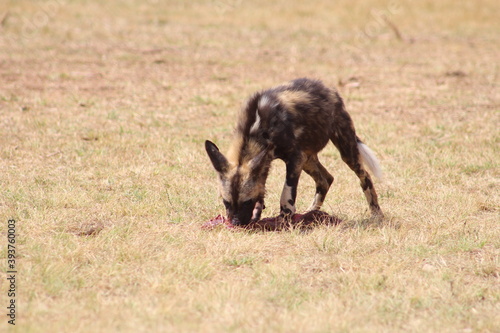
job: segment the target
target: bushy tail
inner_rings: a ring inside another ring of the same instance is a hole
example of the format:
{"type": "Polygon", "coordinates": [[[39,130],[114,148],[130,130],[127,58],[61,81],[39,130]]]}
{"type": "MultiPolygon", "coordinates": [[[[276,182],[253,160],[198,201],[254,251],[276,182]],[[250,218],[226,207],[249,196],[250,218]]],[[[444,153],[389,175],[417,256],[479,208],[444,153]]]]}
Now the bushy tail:
{"type": "Polygon", "coordinates": [[[380,179],[384,176],[383,175],[379,162],[375,155],[373,151],[358,138],[357,139],[357,144],[363,164],[378,178],[380,179]]]}

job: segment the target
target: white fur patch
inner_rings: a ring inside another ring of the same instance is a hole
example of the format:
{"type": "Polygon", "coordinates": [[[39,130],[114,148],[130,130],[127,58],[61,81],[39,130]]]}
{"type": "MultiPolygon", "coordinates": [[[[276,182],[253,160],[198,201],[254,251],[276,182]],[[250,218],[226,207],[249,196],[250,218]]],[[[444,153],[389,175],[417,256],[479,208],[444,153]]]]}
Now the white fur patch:
{"type": "Polygon", "coordinates": [[[288,209],[293,213],[295,213],[295,207],[288,202],[291,200],[292,200],[292,187],[288,186],[285,182],[282,193],[280,201],[280,205],[288,209]]]}
{"type": "Polygon", "coordinates": [[[311,205],[307,210],[309,211],[314,210],[319,210],[321,207],[323,203],[322,199],[322,195],[318,193],[316,193],[314,199],[313,203],[311,205]]]}
{"type": "Polygon", "coordinates": [[[377,178],[382,178],[382,171],[378,160],[373,152],[369,147],[362,143],[358,143],[358,149],[360,153],[362,161],[372,172],[377,178]]]}
{"type": "Polygon", "coordinates": [[[271,104],[269,103],[271,102],[268,96],[267,95],[263,95],[260,99],[258,104],[258,108],[263,108],[271,104]]]}
{"type": "Polygon", "coordinates": [[[256,120],[253,125],[252,125],[250,129],[250,133],[255,133],[258,129],[260,125],[261,119],[259,114],[257,110],[256,112],[256,120]]]}
{"type": "Polygon", "coordinates": [[[279,102],[277,101],[272,102],[272,100],[267,95],[263,95],[259,100],[258,105],[258,109],[262,109],[267,107],[274,108],[278,106],[279,102]]]}

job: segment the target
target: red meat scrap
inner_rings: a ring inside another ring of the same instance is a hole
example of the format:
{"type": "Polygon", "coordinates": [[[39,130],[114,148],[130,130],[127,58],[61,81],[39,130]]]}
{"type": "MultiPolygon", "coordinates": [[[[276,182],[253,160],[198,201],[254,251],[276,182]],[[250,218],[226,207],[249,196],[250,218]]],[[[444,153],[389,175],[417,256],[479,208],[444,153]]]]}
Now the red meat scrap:
{"type": "Polygon", "coordinates": [[[228,228],[235,229],[257,230],[266,231],[279,231],[292,228],[306,229],[318,225],[336,225],[342,222],[342,220],[335,216],[319,210],[315,210],[302,214],[295,214],[291,217],[275,217],[265,218],[258,221],[252,222],[247,225],[241,226],[235,226],[223,216],[219,215],[202,225],[202,229],[206,229],[210,230],[220,226],[224,226],[228,228]]]}

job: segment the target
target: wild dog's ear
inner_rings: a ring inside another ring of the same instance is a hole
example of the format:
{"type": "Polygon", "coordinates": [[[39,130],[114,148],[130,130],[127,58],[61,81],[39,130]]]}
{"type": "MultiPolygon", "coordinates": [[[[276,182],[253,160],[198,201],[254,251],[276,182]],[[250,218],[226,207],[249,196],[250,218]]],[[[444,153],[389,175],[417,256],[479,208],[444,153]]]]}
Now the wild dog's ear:
{"type": "Polygon", "coordinates": [[[220,173],[225,173],[227,170],[229,165],[227,160],[219,150],[217,146],[209,140],[205,140],[205,148],[210,159],[216,171],[220,173]]]}

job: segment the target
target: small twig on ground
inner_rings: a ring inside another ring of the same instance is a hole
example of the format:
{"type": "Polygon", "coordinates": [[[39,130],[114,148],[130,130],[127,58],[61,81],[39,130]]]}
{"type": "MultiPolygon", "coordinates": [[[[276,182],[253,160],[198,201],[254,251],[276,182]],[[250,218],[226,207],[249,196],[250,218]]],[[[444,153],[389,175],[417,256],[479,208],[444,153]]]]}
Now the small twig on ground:
{"type": "Polygon", "coordinates": [[[62,151],[58,151],[45,155],[45,158],[47,158],[60,154],[62,154],[62,151]]]}
{"type": "Polygon", "coordinates": [[[167,199],[169,203],[172,207],[174,207],[170,199],[170,195],[169,194],[168,189],[165,190],[167,198],[167,199]]]}

